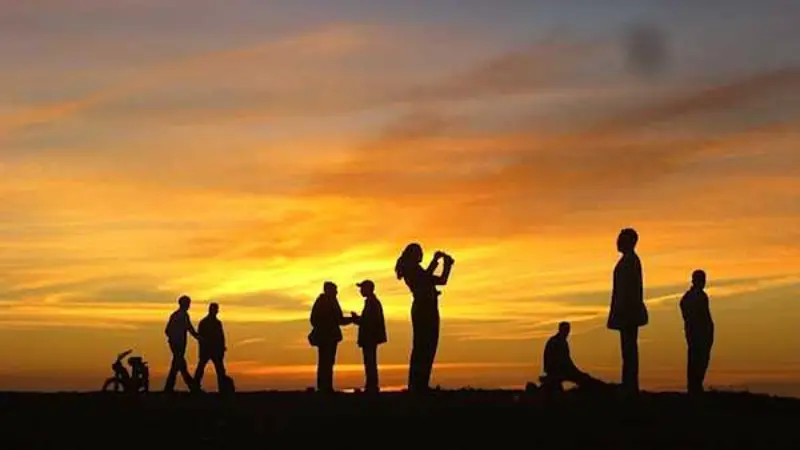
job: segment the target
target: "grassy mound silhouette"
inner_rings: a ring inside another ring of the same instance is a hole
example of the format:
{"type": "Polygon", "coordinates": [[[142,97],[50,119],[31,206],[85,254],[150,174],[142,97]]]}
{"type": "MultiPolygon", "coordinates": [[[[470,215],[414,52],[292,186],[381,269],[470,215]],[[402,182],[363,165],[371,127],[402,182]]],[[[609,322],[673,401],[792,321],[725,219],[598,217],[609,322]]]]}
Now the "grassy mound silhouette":
{"type": "Polygon", "coordinates": [[[10,448],[218,448],[233,449],[259,447],[323,445],[339,448],[393,447],[412,444],[421,449],[431,445],[459,448],[493,447],[564,448],[666,449],[800,448],[800,400],[741,393],[712,392],[700,399],[674,393],[644,393],[636,398],[622,398],[609,394],[589,394],[572,391],[554,397],[520,391],[457,390],[438,391],[421,398],[402,393],[385,393],[377,397],[361,394],[318,395],[306,392],[273,392],[239,393],[227,396],[212,394],[152,394],[136,396],[121,394],[57,394],[1,393],[3,438],[10,448]]]}

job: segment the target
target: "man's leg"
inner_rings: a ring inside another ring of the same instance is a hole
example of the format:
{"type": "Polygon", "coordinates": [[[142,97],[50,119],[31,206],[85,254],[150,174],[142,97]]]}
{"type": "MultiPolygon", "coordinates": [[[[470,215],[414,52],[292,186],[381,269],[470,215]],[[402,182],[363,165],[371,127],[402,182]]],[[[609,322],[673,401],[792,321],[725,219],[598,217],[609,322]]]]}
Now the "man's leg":
{"type": "Polygon", "coordinates": [[[691,393],[702,393],[704,390],[704,380],[708,367],[710,359],[710,345],[704,338],[696,339],[689,351],[691,364],[691,377],[689,381],[688,391],[691,393]]]}
{"type": "Polygon", "coordinates": [[[581,371],[576,368],[572,371],[566,374],[562,377],[563,381],[568,381],[576,384],[579,388],[588,389],[596,388],[605,384],[603,382],[593,377],[587,373],[581,371]]]}
{"type": "Polygon", "coordinates": [[[539,380],[542,382],[542,390],[547,393],[553,394],[563,392],[563,378],[558,374],[552,374],[548,373],[543,377],[539,380]]]}
{"type": "Polygon", "coordinates": [[[365,390],[369,392],[377,392],[379,389],[377,361],[377,346],[367,346],[362,348],[363,359],[365,368],[365,390]]]}
{"type": "Polygon", "coordinates": [[[622,384],[625,389],[630,392],[637,393],[639,389],[638,373],[639,369],[638,352],[638,327],[631,327],[620,331],[621,345],[623,365],[622,370],[622,384]]]}
{"type": "Polygon", "coordinates": [[[185,353],[182,353],[178,362],[178,370],[181,375],[183,380],[185,384],[189,390],[193,391],[197,389],[197,387],[188,369],[188,365],[185,357],[185,353]]]}
{"type": "Polygon", "coordinates": [[[710,364],[711,352],[711,345],[707,345],[704,350],[698,371],[698,375],[700,382],[701,386],[703,386],[706,375],[710,364]]]}
{"type": "Polygon", "coordinates": [[[322,392],[333,392],[333,368],[335,361],[337,346],[336,344],[327,344],[319,347],[318,374],[318,390],[322,392]]]}
{"type": "Polygon", "coordinates": [[[166,392],[173,392],[175,386],[177,374],[179,370],[179,359],[180,357],[173,352],[172,357],[170,368],[167,376],[165,381],[164,390],[166,392]]]}
{"type": "Polygon", "coordinates": [[[203,379],[206,366],[209,361],[209,356],[205,354],[200,354],[194,376],[194,383],[198,389],[202,387],[202,379],[203,379]]]}
{"type": "Polygon", "coordinates": [[[326,353],[326,347],[321,344],[317,346],[318,353],[317,374],[317,391],[322,392],[324,388],[325,384],[325,375],[326,367],[325,369],[326,353]]]}
{"type": "Polygon", "coordinates": [[[695,389],[696,385],[695,380],[696,376],[695,375],[696,356],[695,355],[696,351],[695,347],[691,341],[687,339],[687,347],[686,370],[686,387],[687,393],[693,393],[695,389]]]}
{"type": "Polygon", "coordinates": [[[216,355],[210,359],[214,366],[217,379],[218,392],[222,392],[226,391],[227,375],[223,357],[222,355],[216,355]]]}

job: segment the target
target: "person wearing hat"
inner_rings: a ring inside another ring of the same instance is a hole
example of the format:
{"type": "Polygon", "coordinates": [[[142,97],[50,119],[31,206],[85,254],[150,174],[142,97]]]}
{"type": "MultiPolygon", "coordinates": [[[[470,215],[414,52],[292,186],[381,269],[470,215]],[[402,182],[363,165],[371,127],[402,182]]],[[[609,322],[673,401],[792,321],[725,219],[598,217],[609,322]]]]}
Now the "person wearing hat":
{"type": "Polygon", "coordinates": [[[361,315],[354,316],[355,323],[359,326],[357,344],[362,349],[365,372],[365,391],[369,393],[376,393],[380,392],[377,357],[377,347],[388,341],[382,304],[375,294],[375,284],[370,280],[365,280],[356,284],[365,302],[361,315]]]}

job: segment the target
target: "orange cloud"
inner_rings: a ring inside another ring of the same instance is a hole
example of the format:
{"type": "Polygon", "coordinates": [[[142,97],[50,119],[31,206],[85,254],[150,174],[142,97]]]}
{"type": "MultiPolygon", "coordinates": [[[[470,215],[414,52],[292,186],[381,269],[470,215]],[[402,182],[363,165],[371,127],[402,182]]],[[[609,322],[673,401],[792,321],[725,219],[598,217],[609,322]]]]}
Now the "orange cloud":
{"type": "MultiPolygon", "coordinates": [[[[301,353],[309,307],[325,279],[340,283],[345,310],[362,307],[353,283],[367,277],[375,280],[389,320],[407,324],[410,295],[392,273],[393,261],[406,243],[418,239],[429,253],[442,247],[457,259],[451,285],[444,288],[442,369],[464,375],[494,357],[493,367],[517,381],[515,359],[531,358],[558,320],[576,321],[576,337],[592,367],[615,366],[615,341],[603,328],[618,229],[634,225],[640,232],[649,301],[657,318],[645,337],[654,371],[680,371],[682,344],[674,302],[683,292],[691,269],[704,266],[712,276],[709,290],[726,328],[777,340],[794,321],[788,313],[770,317],[770,330],[752,320],[752,304],[791,295],[798,281],[797,211],[796,111],[783,104],[778,121],[765,114],[748,125],[694,121],[695,114],[724,111],[730,117],[747,115],[749,101],[774,98],[796,86],[797,73],[789,68],[708,88],[681,89],[678,96],[638,98],[634,86],[614,90],[632,109],[604,108],[602,120],[570,119],[553,131],[526,116],[552,88],[575,101],[599,86],[563,87],[573,70],[606,51],[604,45],[535,46],[478,62],[473,68],[426,83],[402,72],[384,84],[366,85],[359,78],[339,91],[325,84],[301,93],[288,89],[280,102],[229,104],[204,112],[188,108],[184,117],[213,117],[223,111],[242,111],[263,117],[288,111],[314,118],[329,112],[362,112],[357,118],[319,118],[317,124],[197,121],[193,127],[178,127],[155,104],[142,101],[139,112],[123,111],[142,93],[168,89],[186,73],[200,72],[195,88],[206,88],[232,67],[250,67],[254,78],[267,73],[255,62],[272,55],[280,60],[329,59],[332,71],[309,74],[316,78],[349,78],[341,55],[371,57],[373,30],[343,27],[247,48],[208,53],[146,69],[106,91],[77,100],[5,116],[0,127],[15,145],[23,145],[22,135],[50,138],[35,151],[21,152],[5,146],[0,211],[0,322],[10,337],[46,328],[17,359],[35,367],[55,366],[45,336],[72,336],[74,349],[101,331],[111,336],[77,362],[84,373],[106,365],[116,346],[139,339],[156,361],[167,358],[159,329],[180,293],[189,292],[201,306],[212,299],[222,302],[235,351],[255,360],[274,357],[275,369],[256,363],[231,366],[250,376],[309,375],[314,352],[301,353]],[[114,108],[124,118],[150,114],[164,126],[127,129],[112,142],[65,144],[42,129],[24,127],[39,122],[92,134],[110,124],[101,117],[114,108]],[[263,327],[242,341],[235,335],[249,326],[263,327]],[[336,91],[309,103],[321,90],[336,91]]],[[[407,331],[399,330],[386,350],[388,372],[400,372],[407,355],[407,331]]],[[[742,347],[736,361],[756,361],[764,346],[742,347]]],[[[721,336],[722,368],[731,368],[724,355],[742,337],[721,336]]],[[[352,347],[341,368],[352,375],[361,370],[352,347]]],[[[280,83],[303,85],[308,79],[292,80],[287,68],[280,83]]],[[[68,351],[56,363],[68,366],[68,351]]]]}

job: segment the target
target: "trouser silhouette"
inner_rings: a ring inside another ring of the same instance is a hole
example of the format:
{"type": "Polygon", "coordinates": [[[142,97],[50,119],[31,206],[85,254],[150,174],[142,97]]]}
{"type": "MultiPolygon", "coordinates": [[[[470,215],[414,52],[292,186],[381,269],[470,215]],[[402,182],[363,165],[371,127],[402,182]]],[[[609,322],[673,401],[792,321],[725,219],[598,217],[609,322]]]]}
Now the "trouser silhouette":
{"type": "Polygon", "coordinates": [[[174,391],[177,374],[180,373],[186,385],[191,389],[194,387],[194,382],[188,370],[185,354],[186,350],[186,342],[181,343],[170,343],[170,349],[172,353],[172,357],[171,366],[165,382],[164,391],[170,392],[174,391]]]}
{"type": "Polygon", "coordinates": [[[195,371],[194,380],[195,385],[199,388],[201,386],[206,366],[210,360],[214,366],[217,379],[218,390],[221,392],[225,389],[224,384],[227,376],[224,361],[224,353],[214,353],[200,352],[197,366],[195,371]]]}
{"type": "Polygon", "coordinates": [[[333,383],[333,370],[334,368],[338,343],[327,343],[318,345],[317,385],[317,390],[321,392],[334,392],[333,383]]]}
{"type": "Polygon", "coordinates": [[[420,392],[428,390],[439,339],[440,318],[438,311],[419,311],[412,308],[412,318],[413,340],[409,371],[409,391],[420,392]]]}
{"type": "Polygon", "coordinates": [[[588,374],[574,367],[572,369],[564,370],[566,371],[551,374],[551,373],[546,374],[545,381],[545,387],[550,389],[561,390],[563,382],[571,382],[582,388],[596,388],[604,385],[604,383],[588,374]]]}
{"type": "Polygon", "coordinates": [[[696,332],[687,334],[688,353],[687,358],[687,390],[690,394],[704,391],[703,385],[710,361],[712,347],[713,345],[713,332],[696,332]]]}
{"type": "Polygon", "coordinates": [[[368,345],[363,347],[362,348],[363,359],[365,370],[365,390],[369,392],[375,392],[379,391],[379,379],[377,361],[377,345],[368,345]]]}
{"type": "Polygon", "coordinates": [[[622,387],[629,391],[639,392],[639,364],[638,341],[638,327],[631,327],[620,330],[620,338],[622,358],[622,387]]]}

